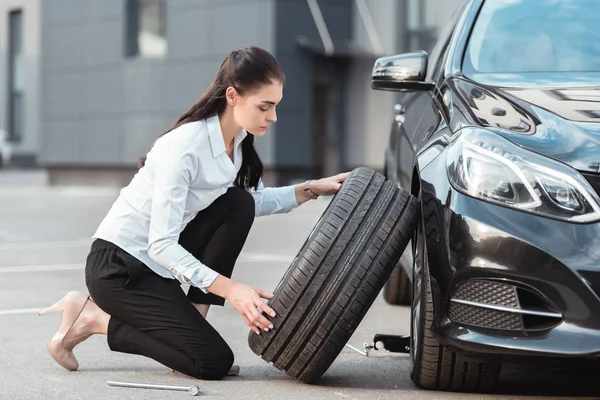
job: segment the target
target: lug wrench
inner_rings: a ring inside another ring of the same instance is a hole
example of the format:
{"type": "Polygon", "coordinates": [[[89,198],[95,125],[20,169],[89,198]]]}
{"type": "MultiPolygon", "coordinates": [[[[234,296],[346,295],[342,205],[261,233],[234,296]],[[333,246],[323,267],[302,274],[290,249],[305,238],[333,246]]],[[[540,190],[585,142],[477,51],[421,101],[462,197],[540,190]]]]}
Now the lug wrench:
{"type": "Polygon", "coordinates": [[[165,385],[145,384],[133,383],[108,381],[107,384],[110,386],[125,387],[134,388],[157,389],[166,390],[185,391],[189,392],[190,395],[194,396],[199,395],[200,391],[198,386],[194,385],[188,387],[184,386],[175,386],[165,385]]]}

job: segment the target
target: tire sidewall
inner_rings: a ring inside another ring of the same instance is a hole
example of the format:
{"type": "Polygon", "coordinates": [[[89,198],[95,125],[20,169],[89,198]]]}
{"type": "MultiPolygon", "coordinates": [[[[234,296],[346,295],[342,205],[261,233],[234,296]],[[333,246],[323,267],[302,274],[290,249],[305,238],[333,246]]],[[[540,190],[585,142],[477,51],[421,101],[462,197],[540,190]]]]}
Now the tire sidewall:
{"type": "Polygon", "coordinates": [[[415,251],[413,265],[413,274],[411,296],[411,332],[410,353],[411,379],[418,384],[422,363],[424,341],[425,339],[425,318],[427,298],[427,294],[424,286],[425,282],[425,274],[429,272],[425,265],[426,261],[426,253],[425,242],[423,233],[422,222],[419,222],[418,228],[415,237],[415,251]],[[419,322],[415,325],[414,311],[417,306],[420,314],[419,322]],[[416,346],[414,339],[417,339],[416,346]]]}

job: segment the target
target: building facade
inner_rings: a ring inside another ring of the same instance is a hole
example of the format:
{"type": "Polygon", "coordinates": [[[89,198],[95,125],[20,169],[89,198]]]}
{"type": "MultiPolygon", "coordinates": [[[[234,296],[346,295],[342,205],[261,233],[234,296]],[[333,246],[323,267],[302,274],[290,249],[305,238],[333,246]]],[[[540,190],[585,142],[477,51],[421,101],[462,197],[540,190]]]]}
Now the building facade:
{"type": "Polygon", "coordinates": [[[40,80],[40,29],[39,0],[1,0],[0,5],[0,26],[3,30],[0,34],[0,75],[4,84],[0,85],[0,167],[8,162],[12,165],[22,167],[29,167],[37,165],[41,147],[40,140],[41,105],[39,100],[41,87],[40,80]],[[10,146],[10,160],[6,159],[6,154],[3,150],[10,146]]]}
{"type": "MultiPolygon", "coordinates": [[[[364,165],[380,171],[397,94],[370,90],[370,75],[375,59],[381,56],[430,47],[441,24],[460,0],[69,0],[0,0],[5,18],[15,21],[14,12],[20,10],[25,25],[22,49],[27,66],[8,61],[11,53],[3,41],[3,67],[15,64],[25,68],[24,108],[18,146],[36,155],[35,162],[47,169],[52,183],[126,184],[135,171],[138,158],[145,154],[154,139],[171,125],[203,92],[214,77],[222,60],[231,50],[250,45],[264,47],[278,59],[285,73],[284,98],[278,110],[278,121],[267,135],[255,141],[265,167],[266,184],[286,184],[299,180],[332,174],[364,165]]],[[[0,117],[4,125],[16,126],[9,117],[11,95],[5,93],[0,104],[0,117]]],[[[17,89],[23,84],[13,77],[17,89]]]]}

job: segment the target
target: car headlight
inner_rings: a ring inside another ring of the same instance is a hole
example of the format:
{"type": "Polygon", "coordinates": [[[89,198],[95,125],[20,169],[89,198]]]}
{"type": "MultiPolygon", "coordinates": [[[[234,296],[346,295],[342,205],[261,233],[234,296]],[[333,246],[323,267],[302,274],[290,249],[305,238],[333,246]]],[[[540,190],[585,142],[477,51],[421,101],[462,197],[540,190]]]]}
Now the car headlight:
{"type": "Polygon", "coordinates": [[[482,130],[465,128],[453,138],[447,150],[447,170],[450,181],[457,190],[476,198],[533,213],[573,222],[592,222],[600,219],[600,199],[588,182],[575,170],[567,165],[524,149],[497,134],[482,130]]]}

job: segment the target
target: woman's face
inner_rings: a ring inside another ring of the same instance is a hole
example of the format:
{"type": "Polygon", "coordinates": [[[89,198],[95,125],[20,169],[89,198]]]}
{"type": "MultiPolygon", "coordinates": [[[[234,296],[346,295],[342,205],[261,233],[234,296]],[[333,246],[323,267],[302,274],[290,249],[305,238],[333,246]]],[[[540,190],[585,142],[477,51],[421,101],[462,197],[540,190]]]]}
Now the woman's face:
{"type": "Polygon", "coordinates": [[[233,116],[236,123],[250,133],[256,136],[260,136],[264,135],[270,125],[277,120],[276,111],[276,107],[282,99],[282,95],[283,85],[279,82],[274,81],[273,83],[261,87],[257,90],[246,93],[242,96],[236,93],[234,96],[233,116]]]}

